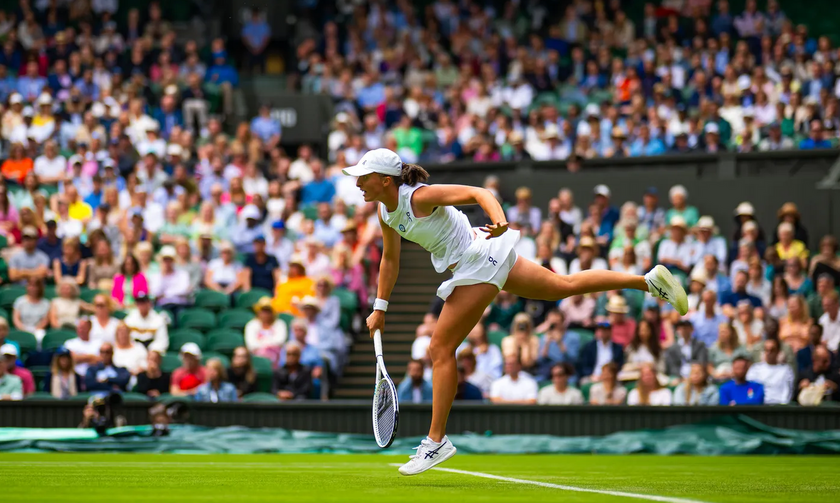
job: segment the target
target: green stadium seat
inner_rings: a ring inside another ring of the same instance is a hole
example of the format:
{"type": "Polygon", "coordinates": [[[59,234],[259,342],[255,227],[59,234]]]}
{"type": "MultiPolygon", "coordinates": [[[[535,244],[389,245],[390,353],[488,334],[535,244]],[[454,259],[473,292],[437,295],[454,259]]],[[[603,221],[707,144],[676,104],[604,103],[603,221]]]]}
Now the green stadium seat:
{"type": "Polygon", "coordinates": [[[64,329],[54,329],[47,331],[42,342],[42,349],[47,350],[53,350],[63,345],[66,341],[74,338],[78,335],[73,331],[64,329]]]}
{"type": "Polygon", "coordinates": [[[80,291],[80,297],[83,301],[88,303],[92,303],[95,296],[103,293],[99,290],[95,289],[82,288],[80,291]]]}
{"type": "Polygon", "coordinates": [[[593,384],[593,383],[590,382],[579,387],[583,396],[584,403],[589,403],[589,400],[590,390],[593,384]]]}
{"type": "Polygon", "coordinates": [[[205,336],[200,332],[196,330],[187,328],[180,328],[172,331],[169,335],[169,349],[176,352],[179,352],[181,347],[188,342],[196,343],[202,350],[206,348],[207,344],[205,336]]]}
{"type": "Polygon", "coordinates": [[[163,372],[172,373],[173,371],[181,366],[181,361],[179,356],[177,352],[176,353],[168,352],[162,356],[161,369],[163,372]]]}
{"type": "Polygon", "coordinates": [[[195,297],[195,307],[202,308],[217,312],[230,307],[230,297],[224,293],[206,289],[198,291],[195,297]]]}
{"type": "Polygon", "coordinates": [[[573,331],[579,334],[580,338],[580,347],[583,348],[583,346],[594,340],[595,336],[594,335],[594,331],[586,329],[578,328],[574,328],[569,331],[573,331]]]}
{"type": "Polygon", "coordinates": [[[149,402],[150,398],[146,395],[141,393],[131,392],[123,392],[122,397],[124,402],[149,402]]]}
{"type": "Polygon", "coordinates": [[[493,344],[501,348],[501,342],[503,338],[508,336],[509,334],[503,331],[497,330],[487,332],[487,336],[489,343],[493,344]]]}
{"type": "Polygon", "coordinates": [[[341,306],[340,321],[340,326],[345,332],[349,332],[351,328],[353,315],[358,309],[358,298],[356,294],[344,288],[336,288],[332,293],[338,298],[341,306]]]}
{"type": "Polygon", "coordinates": [[[257,374],[257,387],[260,392],[271,392],[273,373],[273,366],[271,360],[262,357],[254,356],[252,359],[252,364],[254,369],[257,374]]]}
{"type": "Polygon", "coordinates": [[[250,403],[280,403],[280,400],[274,395],[270,393],[262,392],[255,392],[244,396],[242,399],[243,402],[250,403]]]}
{"type": "Polygon", "coordinates": [[[58,400],[51,393],[42,391],[37,391],[25,397],[24,400],[58,400]]]}
{"type": "Polygon", "coordinates": [[[80,392],[74,396],[69,398],[68,400],[70,400],[80,402],[87,402],[94,394],[95,393],[85,392],[80,392]]]}
{"type": "Polygon", "coordinates": [[[26,293],[26,288],[18,285],[10,285],[0,290],[0,307],[9,310],[11,309],[16,299],[26,293]]]}
{"type": "Polygon", "coordinates": [[[206,309],[198,308],[192,308],[181,311],[178,316],[177,325],[180,328],[191,328],[201,330],[209,330],[215,328],[217,325],[217,321],[216,316],[213,312],[206,309]]]}
{"type": "Polygon", "coordinates": [[[1,308],[0,309],[0,317],[4,318],[10,325],[11,323],[11,316],[8,310],[1,308]]]}
{"type": "Polygon", "coordinates": [[[252,309],[252,306],[263,297],[267,297],[271,298],[273,297],[272,293],[267,290],[258,288],[254,288],[247,292],[239,293],[236,297],[235,304],[237,308],[244,309],[252,309]]]}
{"type": "Polygon", "coordinates": [[[47,365],[35,365],[31,366],[26,366],[32,374],[35,381],[37,390],[43,390],[45,386],[45,381],[46,377],[51,371],[51,367],[47,365]]]}
{"type": "Polygon", "coordinates": [[[114,311],[112,314],[113,317],[119,320],[124,320],[127,316],[127,312],[119,310],[118,311],[114,311]]]}
{"type": "Polygon", "coordinates": [[[20,348],[21,353],[24,354],[33,351],[37,349],[37,338],[31,333],[18,330],[10,330],[6,338],[17,343],[20,348]]]}
{"type": "Polygon", "coordinates": [[[237,347],[244,345],[244,339],[241,333],[235,330],[226,328],[220,328],[207,333],[207,346],[210,350],[228,355],[232,354],[233,350],[237,347]]]}
{"type": "Polygon", "coordinates": [[[318,220],[318,211],[317,206],[313,205],[308,205],[310,206],[305,206],[301,208],[304,218],[315,221],[318,220]]]}
{"type": "Polygon", "coordinates": [[[248,322],[255,318],[253,311],[244,309],[232,309],[227,311],[220,313],[218,326],[231,329],[242,331],[248,322]]]}
{"type": "Polygon", "coordinates": [[[57,289],[56,285],[46,285],[44,288],[44,297],[47,299],[51,300],[57,297],[57,289]]]}
{"type": "Polygon", "coordinates": [[[291,325],[295,318],[294,314],[288,313],[279,313],[278,318],[284,321],[289,329],[291,329],[291,325]]]}
{"type": "Polygon", "coordinates": [[[214,351],[208,351],[203,353],[202,359],[202,363],[205,364],[209,360],[213,358],[219,359],[223,364],[225,368],[230,368],[230,358],[224,354],[214,351]]]}

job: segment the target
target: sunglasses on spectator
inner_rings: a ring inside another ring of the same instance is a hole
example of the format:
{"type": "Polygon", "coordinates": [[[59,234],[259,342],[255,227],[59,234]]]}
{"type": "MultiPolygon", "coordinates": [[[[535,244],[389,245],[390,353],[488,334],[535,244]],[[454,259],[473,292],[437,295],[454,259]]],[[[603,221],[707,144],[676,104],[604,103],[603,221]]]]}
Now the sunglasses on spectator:
{"type": "Polygon", "coordinates": [[[94,306],[99,308],[100,307],[107,307],[105,303],[95,303],[94,306]]]}
{"type": "Polygon", "coordinates": [[[563,372],[555,372],[553,373],[552,374],[552,378],[562,377],[566,377],[566,374],[563,372]]]}

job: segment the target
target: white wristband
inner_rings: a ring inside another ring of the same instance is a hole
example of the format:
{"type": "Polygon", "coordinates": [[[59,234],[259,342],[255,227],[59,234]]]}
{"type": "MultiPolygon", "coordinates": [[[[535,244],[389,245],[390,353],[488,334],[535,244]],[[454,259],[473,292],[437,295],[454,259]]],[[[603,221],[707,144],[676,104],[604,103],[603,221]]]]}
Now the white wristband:
{"type": "Polygon", "coordinates": [[[376,311],[380,311],[387,312],[388,307],[389,303],[388,301],[378,298],[374,300],[373,306],[373,310],[376,311]]]}

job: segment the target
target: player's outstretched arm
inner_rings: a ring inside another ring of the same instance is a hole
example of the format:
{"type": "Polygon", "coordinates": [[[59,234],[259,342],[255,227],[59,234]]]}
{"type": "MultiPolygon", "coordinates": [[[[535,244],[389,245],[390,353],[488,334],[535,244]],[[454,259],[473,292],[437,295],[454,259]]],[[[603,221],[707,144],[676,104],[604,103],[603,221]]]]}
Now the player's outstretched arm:
{"type": "MultiPolygon", "coordinates": [[[[383,237],[383,254],[381,259],[377,292],[377,299],[388,301],[393,289],[399,273],[399,268],[401,244],[401,239],[400,235],[383,221],[380,214],[378,214],[383,237]]],[[[374,310],[367,319],[367,325],[370,331],[371,338],[375,330],[384,331],[384,320],[385,312],[380,310],[374,310]]]]}
{"type": "Polygon", "coordinates": [[[472,186],[439,184],[423,187],[415,191],[412,202],[414,206],[424,214],[430,214],[435,207],[479,204],[490,218],[493,225],[507,222],[504,211],[492,193],[486,189],[472,186]]]}

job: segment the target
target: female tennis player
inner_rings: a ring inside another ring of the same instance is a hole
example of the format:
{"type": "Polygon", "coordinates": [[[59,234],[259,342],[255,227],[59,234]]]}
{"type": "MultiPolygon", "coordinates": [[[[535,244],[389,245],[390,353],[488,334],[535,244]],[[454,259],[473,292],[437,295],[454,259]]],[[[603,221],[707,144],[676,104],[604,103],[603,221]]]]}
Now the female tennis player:
{"type": "Polygon", "coordinates": [[[433,368],[433,413],[429,432],[409,461],[398,469],[403,476],[419,474],[452,457],[457,451],[445,434],[447,420],[457,388],[456,349],[479,321],[483,312],[501,289],[524,298],[553,301],[576,295],[610,290],[633,289],[644,291],[670,302],[682,316],[688,311],[686,292],[664,266],[658,265],[644,277],[605,270],[589,270],[567,276],[558,275],[527,259],[520,259],[513,249],[520,236],[518,231],[509,231],[502,207],[488,190],[471,186],[453,185],[426,185],[429,174],[420,166],[403,163],[397,154],[387,149],[376,149],[365,154],[357,165],[343,169],[345,175],[357,177],[356,186],[363,191],[364,201],[377,201],[383,236],[383,247],[377,297],[366,323],[371,334],[378,329],[383,331],[388,302],[399,273],[401,237],[418,244],[431,253],[431,260],[438,274],[450,269],[453,276],[439,287],[436,294],[445,301],[429,347],[433,368]],[[478,204],[491,219],[491,223],[479,228],[472,228],[467,216],[452,206],[478,204]]]}

